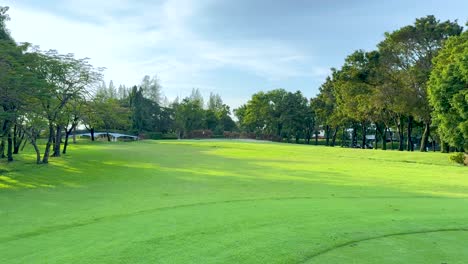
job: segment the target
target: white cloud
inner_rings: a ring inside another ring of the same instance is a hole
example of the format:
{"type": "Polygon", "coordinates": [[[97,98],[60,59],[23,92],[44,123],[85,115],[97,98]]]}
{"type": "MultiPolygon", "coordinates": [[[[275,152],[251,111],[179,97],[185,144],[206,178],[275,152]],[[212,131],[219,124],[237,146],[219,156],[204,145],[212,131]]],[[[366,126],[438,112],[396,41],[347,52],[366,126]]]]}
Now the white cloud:
{"type": "Polygon", "coordinates": [[[45,49],[56,49],[62,53],[75,53],[77,57],[90,57],[93,65],[107,68],[105,75],[107,80],[113,79],[115,83],[130,85],[138,83],[145,74],[157,74],[167,95],[173,97],[193,87],[212,89],[204,84],[211,71],[225,67],[247,72],[269,80],[278,80],[301,76],[321,76],[329,71],[319,68],[305,73],[298,65],[309,59],[302,53],[278,41],[268,40],[257,40],[239,41],[227,44],[204,38],[195,32],[190,26],[190,20],[200,13],[207,1],[167,0],[156,3],[139,4],[129,0],[104,1],[82,0],[63,1],[61,7],[77,16],[70,17],[32,8],[9,1],[11,21],[9,26],[15,39],[20,42],[31,42],[45,49]],[[91,18],[92,22],[86,22],[85,18],[91,18]],[[80,22],[79,17],[86,17],[80,22]],[[124,12],[124,15],[115,15],[124,12]]]}

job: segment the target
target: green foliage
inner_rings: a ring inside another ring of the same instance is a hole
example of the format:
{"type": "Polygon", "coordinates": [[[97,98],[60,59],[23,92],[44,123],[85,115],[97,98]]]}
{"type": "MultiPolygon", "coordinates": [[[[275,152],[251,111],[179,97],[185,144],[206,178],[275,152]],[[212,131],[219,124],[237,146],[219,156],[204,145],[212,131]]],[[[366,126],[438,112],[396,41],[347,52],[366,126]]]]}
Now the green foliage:
{"type": "Polygon", "coordinates": [[[207,109],[204,108],[203,101],[204,101],[198,89],[193,89],[192,94],[188,97],[182,100],[182,102],[175,102],[172,106],[174,110],[174,115],[175,129],[179,134],[180,137],[187,137],[191,138],[196,137],[206,137],[204,136],[193,136],[193,132],[198,130],[201,131],[210,131],[209,134],[223,134],[224,131],[232,131],[236,129],[236,125],[230,116],[230,107],[223,103],[221,97],[216,94],[211,94],[207,105],[207,109]]]}
{"type": "Polygon", "coordinates": [[[454,162],[463,165],[468,165],[466,159],[466,154],[462,152],[457,152],[455,153],[450,155],[449,159],[454,162]]]}
{"type": "Polygon", "coordinates": [[[165,134],[162,134],[161,139],[169,140],[173,140],[178,139],[178,135],[174,133],[169,133],[165,134]]]}
{"type": "Polygon", "coordinates": [[[143,135],[144,140],[145,139],[149,139],[156,140],[162,139],[163,134],[160,132],[148,132],[143,135]]]}
{"type": "Polygon", "coordinates": [[[146,75],[143,79],[140,87],[141,87],[143,94],[144,97],[159,105],[161,105],[162,101],[162,94],[161,89],[162,89],[157,76],[156,75],[151,78],[150,76],[146,75]]]}
{"type": "Polygon", "coordinates": [[[432,68],[432,61],[447,38],[458,35],[462,32],[462,27],[455,22],[448,21],[440,22],[433,15],[417,19],[413,25],[408,25],[390,33],[386,33],[386,38],[378,46],[383,58],[389,76],[403,85],[400,100],[406,102],[407,107],[404,109],[405,113],[416,116],[426,122],[430,122],[430,114],[431,110],[428,104],[427,93],[427,84],[432,68]]]}
{"type": "Polygon", "coordinates": [[[5,41],[3,40],[12,41],[14,40],[11,37],[10,33],[6,27],[6,23],[5,22],[9,20],[9,17],[7,13],[10,7],[0,6],[0,41],[5,41]]]}
{"type": "Polygon", "coordinates": [[[432,115],[435,123],[438,128],[438,133],[442,140],[459,149],[468,149],[468,33],[466,32],[459,36],[450,38],[434,60],[434,66],[429,83],[429,97],[431,105],[434,110],[432,115]]]}
{"type": "Polygon", "coordinates": [[[248,132],[253,132],[262,137],[271,138],[276,140],[280,140],[284,137],[289,139],[293,137],[298,138],[308,135],[312,114],[307,98],[304,97],[300,91],[293,93],[280,88],[266,93],[262,92],[254,94],[247,104],[242,106],[234,111],[239,120],[239,125],[248,132]]]}
{"type": "Polygon", "coordinates": [[[94,99],[95,114],[96,114],[99,120],[101,120],[100,124],[94,128],[98,129],[102,129],[105,131],[115,130],[126,131],[130,128],[130,112],[128,108],[121,106],[120,102],[117,99],[98,94],[94,99]]]}

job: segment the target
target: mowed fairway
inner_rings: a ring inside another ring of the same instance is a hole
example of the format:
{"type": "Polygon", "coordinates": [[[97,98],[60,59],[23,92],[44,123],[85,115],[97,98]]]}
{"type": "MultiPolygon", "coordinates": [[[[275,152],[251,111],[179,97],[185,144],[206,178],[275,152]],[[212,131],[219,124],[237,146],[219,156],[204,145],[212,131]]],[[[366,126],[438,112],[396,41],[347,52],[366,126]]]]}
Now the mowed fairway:
{"type": "Polygon", "coordinates": [[[0,163],[0,263],[370,263],[468,263],[468,169],[450,163],[446,155],[435,153],[415,153],[369,150],[361,150],[267,143],[254,143],[230,141],[142,141],[133,143],[82,143],[70,146],[70,154],[45,166],[33,165],[33,156],[19,156],[20,161],[9,165],[0,163]]]}

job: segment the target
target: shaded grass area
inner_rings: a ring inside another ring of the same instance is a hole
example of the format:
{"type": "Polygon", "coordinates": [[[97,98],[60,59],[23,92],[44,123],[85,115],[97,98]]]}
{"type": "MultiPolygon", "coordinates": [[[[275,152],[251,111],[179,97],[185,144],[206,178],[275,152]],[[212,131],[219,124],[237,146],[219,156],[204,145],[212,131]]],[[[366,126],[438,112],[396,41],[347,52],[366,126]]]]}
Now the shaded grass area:
{"type": "Polygon", "coordinates": [[[451,164],[446,156],[438,153],[415,153],[333,148],[267,143],[253,143],[230,141],[144,141],[128,143],[73,144],[68,155],[45,166],[36,166],[29,155],[18,156],[19,161],[12,164],[0,163],[0,263],[354,263],[402,263],[463,263],[468,257],[468,252],[460,248],[468,246],[468,172],[465,168],[451,164]]]}

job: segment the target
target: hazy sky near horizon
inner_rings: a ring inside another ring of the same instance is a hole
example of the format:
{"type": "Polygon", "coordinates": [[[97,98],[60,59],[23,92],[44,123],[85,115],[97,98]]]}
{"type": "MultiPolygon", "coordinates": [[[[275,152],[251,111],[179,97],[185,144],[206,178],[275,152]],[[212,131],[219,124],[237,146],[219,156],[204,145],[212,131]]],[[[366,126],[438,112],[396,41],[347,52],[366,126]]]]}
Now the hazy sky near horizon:
{"type": "Polygon", "coordinates": [[[127,86],[138,85],[144,75],[158,75],[165,95],[170,99],[188,96],[192,88],[199,88],[206,97],[211,92],[219,93],[225,102],[234,107],[246,102],[255,91],[283,88],[291,91],[300,90],[308,97],[314,96],[332,67],[339,67],[346,56],[357,49],[371,50],[383,39],[384,33],[412,23],[416,18],[432,14],[441,20],[457,20],[464,26],[468,18],[468,0],[429,1],[425,0],[404,0],[384,1],[362,0],[351,1],[341,0],[283,0],[239,0],[235,1],[205,0],[112,0],[106,1],[84,0],[0,0],[0,5],[10,6],[8,27],[17,42],[30,42],[44,49],[55,49],[62,53],[74,53],[78,57],[89,57],[93,66],[106,68],[105,81],[113,80],[116,85],[123,84],[127,86]]]}

